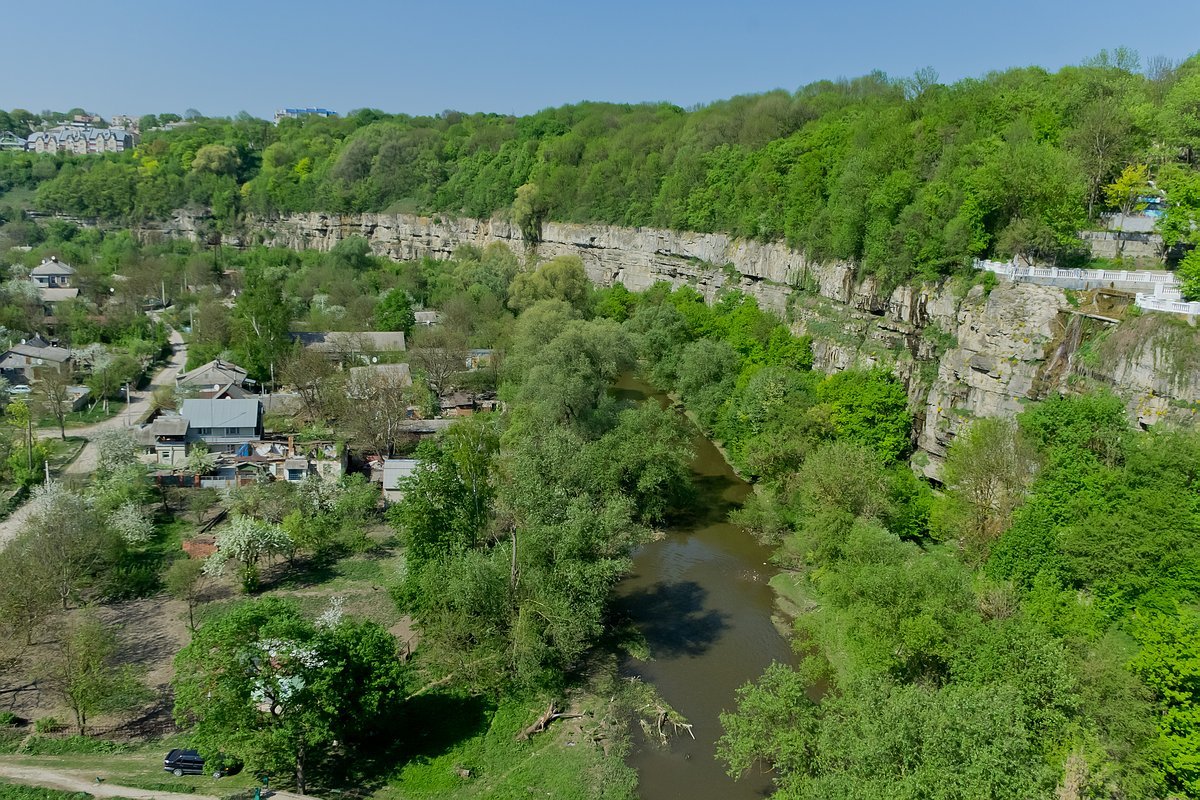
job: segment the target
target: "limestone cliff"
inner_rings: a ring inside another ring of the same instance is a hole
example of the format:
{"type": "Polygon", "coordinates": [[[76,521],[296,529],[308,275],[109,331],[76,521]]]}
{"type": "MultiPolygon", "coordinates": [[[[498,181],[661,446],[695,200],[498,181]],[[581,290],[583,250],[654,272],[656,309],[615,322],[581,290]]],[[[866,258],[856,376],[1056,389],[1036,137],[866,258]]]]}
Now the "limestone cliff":
{"type": "MultiPolygon", "coordinates": [[[[1004,282],[989,291],[961,280],[881,291],[873,279],[857,280],[852,264],[814,262],[783,244],[739,240],[725,235],[547,222],[536,249],[539,259],[568,254],[580,256],[591,279],[602,286],[618,282],[639,291],[658,281],[692,285],[710,300],[725,288],[740,288],[789,321],[794,333],[812,335],[816,368],[831,372],[854,366],[881,366],[894,372],[906,384],[915,418],[916,460],[932,478],[956,430],[973,417],[1016,414],[1026,402],[1091,383],[1105,383],[1127,399],[1132,414],[1142,423],[1183,416],[1200,400],[1200,375],[1171,360],[1171,371],[1164,366],[1186,339],[1191,353],[1200,343],[1193,327],[1172,320],[1166,328],[1170,333],[1146,340],[1143,328],[1167,324],[1135,322],[1110,331],[1102,320],[1089,329],[1062,289],[1004,282]]],[[[449,257],[460,244],[483,246],[499,242],[523,254],[528,249],[518,227],[506,221],[377,214],[343,216],[312,213],[250,223],[250,240],[279,246],[327,250],[350,235],[366,237],[375,252],[397,260],[449,257]]],[[[195,237],[201,227],[196,218],[181,215],[161,230],[165,234],[195,237]]]]}

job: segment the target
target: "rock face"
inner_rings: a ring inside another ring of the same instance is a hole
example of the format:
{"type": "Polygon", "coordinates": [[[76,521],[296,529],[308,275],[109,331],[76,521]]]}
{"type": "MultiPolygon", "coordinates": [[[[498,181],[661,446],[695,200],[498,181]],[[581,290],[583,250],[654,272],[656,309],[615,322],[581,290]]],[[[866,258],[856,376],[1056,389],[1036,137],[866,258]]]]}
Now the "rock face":
{"type": "MultiPolygon", "coordinates": [[[[1200,351],[1200,340],[1190,326],[1173,324],[1170,338],[1134,346],[1141,338],[1116,337],[1121,347],[1093,348],[1090,366],[1076,357],[1088,334],[1111,338],[1104,330],[1087,331],[1060,288],[1001,282],[990,291],[955,280],[884,292],[871,277],[858,281],[849,263],[816,263],[782,243],[752,242],[721,235],[616,226],[546,223],[535,252],[542,259],[568,254],[580,256],[591,280],[601,286],[619,282],[637,292],[659,281],[692,285],[710,301],[726,288],[739,288],[788,321],[795,333],[812,336],[815,367],[826,371],[875,366],[891,370],[906,385],[915,419],[916,462],[929,477],[936,477],[947,446],[958,429],[972,418],[1016,414],[1026,402],[1099,381],[1127,399],[1133,417],[1144,423],[1191,415],[1166,411],[1192,408],[1200,399],[1200,373],[1177,369],[1169,380],[1162,369],[1167,348],[1178,348],[1183,338],[1200,351]]],[[[366,237],[375,253],[395,259],[449,258],[458,246],[502,244],[521,254],[529,249],[518,227],[506,221],[380,214],[340,215],[309,213],[249,223],[253,241],[299,249],[328,250],[348,236],[366,237]]],[[[160,229],[161,234],[198,238],[204,220],[182,214],[160,229]]]]}

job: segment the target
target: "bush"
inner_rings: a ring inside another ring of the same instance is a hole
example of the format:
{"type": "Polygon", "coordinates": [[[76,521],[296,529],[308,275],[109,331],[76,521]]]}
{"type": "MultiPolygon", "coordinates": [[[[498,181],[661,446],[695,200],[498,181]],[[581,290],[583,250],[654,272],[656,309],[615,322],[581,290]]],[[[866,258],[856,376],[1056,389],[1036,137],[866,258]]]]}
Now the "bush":
{"type": "Polygon", "coordinates": [[[157,593],[162,588],[156,564],[130,564],[115,566],[105,577],[103,595],[107,602],[111,602],[148,597],[157,593]]]}
{"type": "Polygon", "coordinates": [[[20,718],[15,713],[6,711],[7,712],[0,712],[0,727],[11,727],[20,724],[20,718]]]}
{"type": "Polygon", "coordinates": [[[38,719],[35,723],[34,727],[36,733],[40,734],[53,733],[64,729],[65,725],[54,716],[38,719]]]}
{"type": "MultiPolygon", "coordinates": [[[[28,739],[21,749],[22,754],[41,756],[98,753],[118,753],[127,752],[134,748],[128,745],[86,736],[73,735],[66,737],[57,737],[35,736],[28,739]]],[[[55,730],[61,729],[61,724],[55,730]]]]}

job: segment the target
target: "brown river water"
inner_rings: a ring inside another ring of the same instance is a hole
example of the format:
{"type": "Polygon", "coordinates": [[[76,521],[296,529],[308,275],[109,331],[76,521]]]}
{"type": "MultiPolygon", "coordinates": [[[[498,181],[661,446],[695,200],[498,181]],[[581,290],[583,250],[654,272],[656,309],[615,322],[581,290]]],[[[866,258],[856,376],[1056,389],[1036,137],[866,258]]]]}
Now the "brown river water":
{"type": "MultiPolygon", "coordinates": [[[[623,667],[624,674],[638,677],[655,687],[663,699],[694,725],[695,741],[685,733],[674,737],[666,748],[641,740],[640,731],[634,730],[634,747],[627,762],[639,771],[639,795],[646,800],[733,800],[764,797],[772,790],[768,774],[748,774],[736,781],[725,774],[723,764],[715,759],[715,745],[722,732],[718,714],[734,710],[736,689],[759,676],[772,661],[795,663],[796,658],[771,621],[775,598],[767,582],[776,571],[769,563],[771,552],[744,530],[727,522],[728,513],[746,500],[751,487],[736,475],[716,447],[696,430],[693,440],[696,496],[691,515],[668,528],[664,539],[644,545],[634,556],[633,572],[616,587],[616,609],[633,620],[646,638],[652,658],[648,661],[630,659],[623,667]]],[[[622,399],[639,400],[653,397],[665,405],[666,397],[633,376],[623,376],[613,390],[622,399]]]]}

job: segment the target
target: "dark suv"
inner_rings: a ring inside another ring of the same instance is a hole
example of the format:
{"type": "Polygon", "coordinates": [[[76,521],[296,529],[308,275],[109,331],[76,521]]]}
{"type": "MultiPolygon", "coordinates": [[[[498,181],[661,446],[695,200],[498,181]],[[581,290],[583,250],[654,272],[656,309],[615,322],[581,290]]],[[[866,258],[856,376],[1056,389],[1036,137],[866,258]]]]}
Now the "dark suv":
{"type": "Polygon", "coordinates": [[[205,760],[196,750],[182,749],[172,749],[164,759],[164,770],[172,773],[177,777],[186,774],[204,774],[205,760]]]}
{"type": "MultiPolygon", "coordinates": [[[[197,751],[188,749],[172,749],[164,759],[164,770],[172,773],[177,777],[186,774],[204,774],[206,767],[206,759],[200,755],[197,751]]],[[[207,767],[212,773],[213,777],[217,778],[238,773],[242,768],[242,763],[235,758],[220,753],[207,761],[207,767]]]]}

